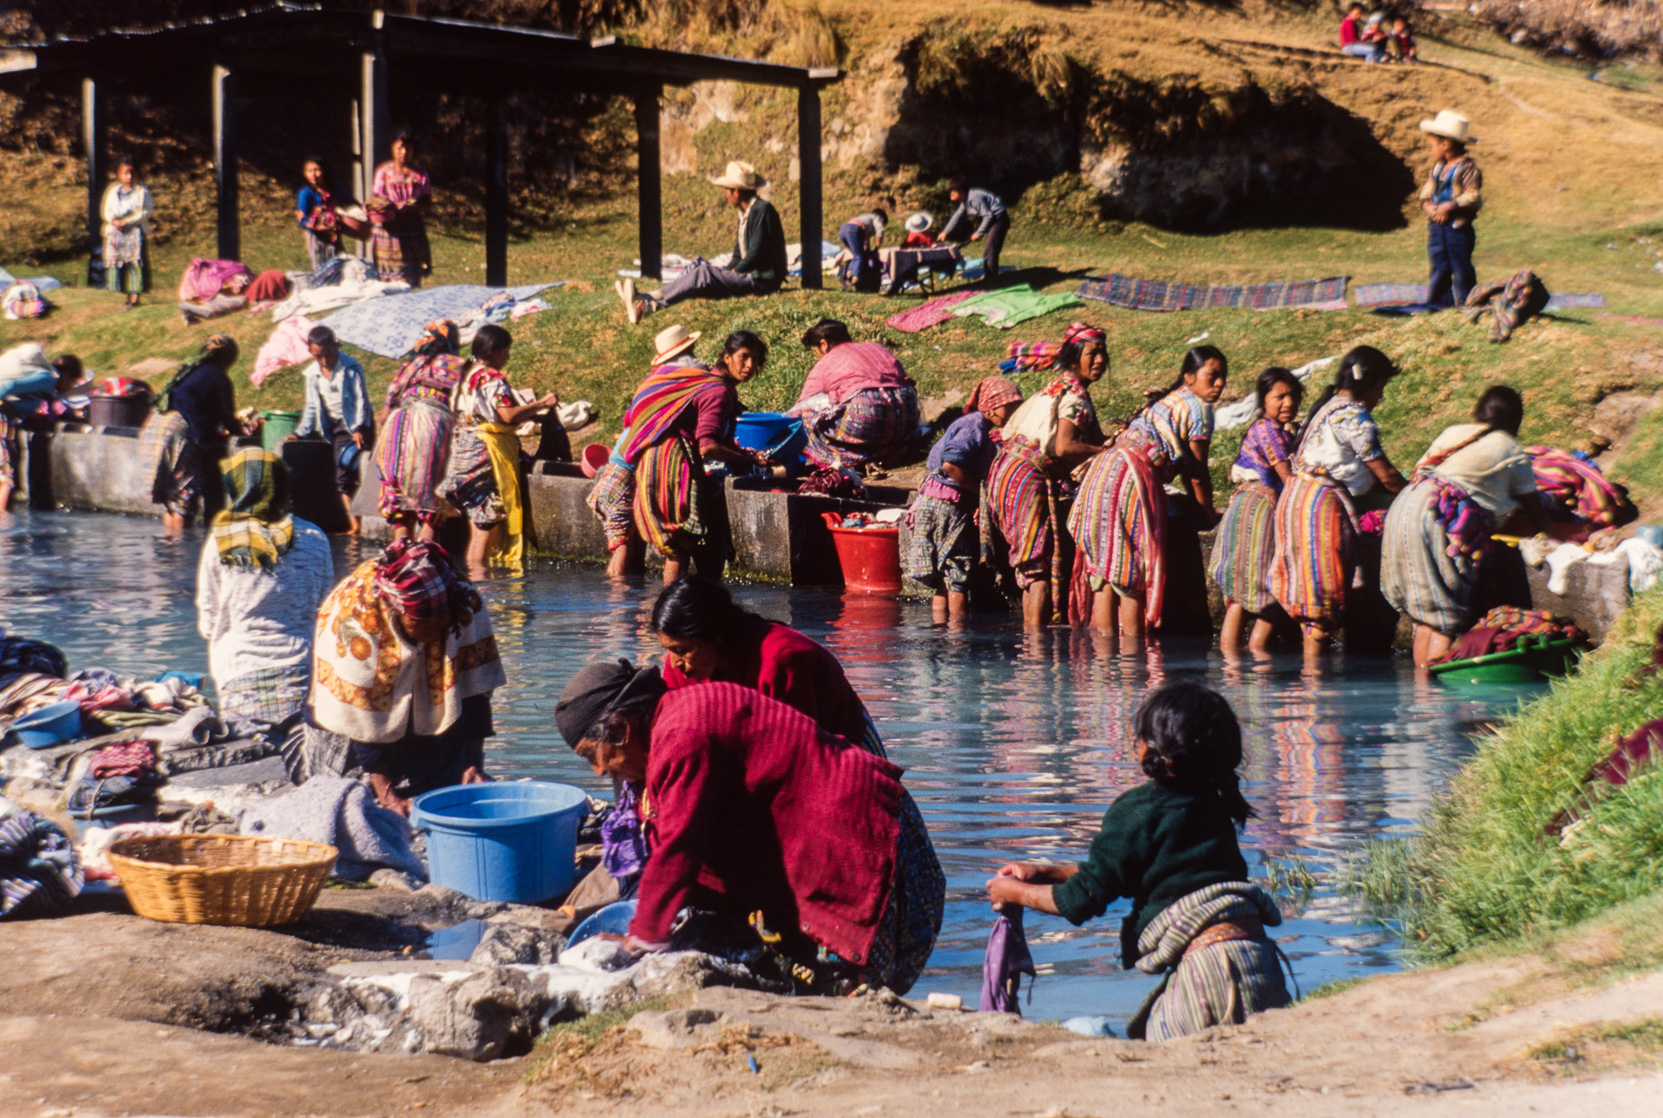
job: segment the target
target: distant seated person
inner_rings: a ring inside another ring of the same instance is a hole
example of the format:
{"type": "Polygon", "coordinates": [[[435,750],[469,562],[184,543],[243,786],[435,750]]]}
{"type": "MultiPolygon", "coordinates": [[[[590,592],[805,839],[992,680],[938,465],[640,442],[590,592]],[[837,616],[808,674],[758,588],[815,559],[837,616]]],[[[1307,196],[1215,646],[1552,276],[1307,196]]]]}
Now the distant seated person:
{"type": "Polygon", "coordinates": [[[903,248],[925,248],[933,246],[936,242],[936,237],[929,232],[933,225],[933,216],[926,212],[918,212],[909,216],[905,222],[905,236],[903,240],[903,248]]]}
{"type": "Polygon", "coordinates": [[[968,240],[972,242],[981,242],[985,281],[991,284],[997,279],[1002,248],[1010,227],[1010,216],[1001,198],[986,189],[969,187],[965,178],[953,178],[948,182],[948,197],[958,207],[942,229],[939,241],[959,241],[961,223],[974,219],[977,223],[968,240]]]}
{"type": "Polygon", "coordinates": [[[303,371],[306,388],[304,410],[291,439],[319,437],[330,443],[338,492],[346,511],[352,535],[360,530],[359,520],[351,514],[351,501],[358,488],[360,455],[374,442],[374,422],[363,369],[354,358],[342,352],[332,328],[317,324],[308,335],[308,349],[314,360],[303,371]]]}
{"type": "MultiPolygon", "coordinates": [[[[408,815],[411,799],[439,787],[485,782],[483,740],[493,734],[491,694],[507,680],[484,603],[438,543],[405,539],[395,540],[378,558],[366,561],[332,590],[320,610],[313,660],[311,704],[315,726],[352,743],[344,756],[306,758],[310,774],[362,767],[381,806],[408,815]]],[[[316,751],[326,738],[308,736],[307,750],[316,751]]]]}
{"type": "Polygon", "coordinates": [[[725,174],[710,181],[723,189],[726,203],[739,211],[737,239],[729,264],[722,268],[699,256],[693,260],[672,280],[655,293],[638,293],[633,279],[623,279],[615,284],[630,323],[637,323],[644,317],[682,300],[695,297],[712,299],[776,293],[787,277],[788,263],[784,229],[776,208],[756,193],[768,183],[749,162],[730,161],[725,174]]]}
{"type": "Polygon", "coordinates": [[[844,267],[842,278],[845,286],[853,286],[860,290],[875,290],[882,271],[876,254],[882,243],[888,220],[887,210],[876,208],[851,219],[840,227],[839,240],[852,258],[844,267]]]}
{"type": "Polygon", "coordinates": [[[1388,56],[1394,61],[1408,63],[1418,63],[1418,52],[1415,39],[1407,19],[1400,16],[1393,19],[1392,30],[1384,42],[1388,56]]]}
{"type": "Polygon", "coordinates": [[[1349,6],[1340,26],[1339,33],[1340,50],[1343,54],[1362,58],[1369,62],[1381,62],[1384,58],[1384,45],[1378,33],[1379,16],[1375,17],[1373,29],[1376,34],[1373,40],[1367,37],[1370,27],[1364,18],[1364,7],[1360,4],[1354,3],[1349,6]]]}
{"type": "Polygon", "coordinates": [[[915,385],[891,350],[877,342],[853,342],[845,323],[824,318],[803,335],[802,344],[819,356],[789,414],[801,418],[809,437],[805,455],[819,469],[857,470],[890,462],[912,442],[919,426],[920,412],[915,385]]]}

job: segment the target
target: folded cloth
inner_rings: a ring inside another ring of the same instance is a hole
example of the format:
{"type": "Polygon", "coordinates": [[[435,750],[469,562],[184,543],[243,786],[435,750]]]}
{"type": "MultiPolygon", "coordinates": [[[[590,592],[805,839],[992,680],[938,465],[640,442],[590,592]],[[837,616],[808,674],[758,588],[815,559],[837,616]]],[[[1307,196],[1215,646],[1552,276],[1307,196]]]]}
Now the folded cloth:
{"type": "Polygon", "coordinates": [[[157,759],[155,750],[149,742],[140,740],[112,744],[101,749],[92,756],[88,768],[89,777],[100,779],[119,776],[135,776],[150,772],[155,769],[157,759]]]}
{"type": "Polygon", "coordinates": [[[983,979],[979,1009],[984,1012],[1003,1012],[1021,1015],[1017,997],[1022,974],[1033,980],[1036,976],[1036,968],[1026,941],[1023,925],[1023,907],[1014,905],[1005,905],[995,920],[984,958],[983,979]]]}
{"type": "Polygon", "coordinates": [[[357,781],[333,775],[316,775],[294,791],[249,809],[242,818],[242,834],[320,842],[335,846],[339,852],[333,875],[348,881],[364,881],[377,869],[386,866],[426,881],[427,869],[411,846],[412,829],[403,815],[377,805],[366,786],[357,781]]]}
{"type": "Polygon", "coordinates": [[[1544,612],[1504,606],[1494,608],[1469,630],[1455,641],[1443,662],[1468,659],[1514,649],[1521,639],[1534,636],[1555,639],[1577,639],[1584,635],[1577,627],[1544,612]]]}
{"type": "Polygon", "coordinates": [[[85,880],[83,868],[67,835],[55,824],[37,813],[20,808],[0,797],[0,918],[45,916],[63,911],[81,891],[85,880]]]}
{"type": "Polygon", "coordinates": [[[147,727],[138,733],[139,737],[154,745],[157,753],[164,754],[178,749],[205,745],[228,736],[226,728],[210,707],[202,706],[188,710],[175,721],[147,727]]]}

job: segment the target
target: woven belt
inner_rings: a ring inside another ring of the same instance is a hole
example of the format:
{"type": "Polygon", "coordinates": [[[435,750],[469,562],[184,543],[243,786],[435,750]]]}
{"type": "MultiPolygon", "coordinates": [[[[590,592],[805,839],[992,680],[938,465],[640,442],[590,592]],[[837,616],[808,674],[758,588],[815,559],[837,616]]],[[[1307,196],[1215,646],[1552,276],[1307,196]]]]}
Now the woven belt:
{"type": "Polygon", "coordinates": [[[1184,952],[1185,957],[1218,943],[1241,940],[1251,940],[1263,938],[1265,933],[1262,919],[1246,917],[1236,921],[1223,921],[1210,925],[1194,938],[1184,952]]]}

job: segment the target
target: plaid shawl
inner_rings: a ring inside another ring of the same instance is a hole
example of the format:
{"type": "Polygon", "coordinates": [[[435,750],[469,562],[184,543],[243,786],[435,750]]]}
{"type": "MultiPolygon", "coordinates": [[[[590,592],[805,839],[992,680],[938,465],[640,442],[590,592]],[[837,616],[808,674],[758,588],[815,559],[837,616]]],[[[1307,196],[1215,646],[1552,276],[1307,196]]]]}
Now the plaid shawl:
{"type": "Polygon", "coordinates": [[[286,467],[279,458],[264,449],[246,448],[224,460],[220,465],[229,507],[213,516],[212,535],[222,563],[235,566],[256,566],[270,570],[294,544],[294,528],[286,467]]]}
{"type": "Polygon", "coordinates": [[[466,623],[458,616],[471,612],[471,586],[462,579],[444,548],[435,542],[403,538],[395,541],[385,549],[375,568],[375,591],[404,617],[414,622],[450,614],[455,625],[466,623]]]}

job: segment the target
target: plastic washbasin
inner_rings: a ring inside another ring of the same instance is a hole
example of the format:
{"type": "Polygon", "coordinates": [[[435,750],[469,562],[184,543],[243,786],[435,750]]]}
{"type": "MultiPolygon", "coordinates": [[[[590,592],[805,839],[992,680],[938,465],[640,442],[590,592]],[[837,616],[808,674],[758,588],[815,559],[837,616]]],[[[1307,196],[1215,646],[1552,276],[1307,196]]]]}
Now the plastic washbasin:
{"type": "Polygon", "coordinates": [[[426,833],[430,880],[478,900],[523,903],[540,903],[569,892],[575,883],[576,832],[589,807],[586,794],[576,787],[549,782],[493,782],[441,788],[416,797],[411,809],[411,824],[426,833]]]}
{"type": "Polygon", "coordinates": [[[1586,649],[1586,644],[1576,639],[1551,640],[1524,638],[1512,649],[1483,656],[1431,665],[1430,672],[1441,682],[1453,684],[1492,684],[1515,685],[1537,684],[1567,673],[1586,649]]]}
{"type": "Polygon", "coordinates": [[[735,439],[742,448],[756,450],[766,448],[792,425],[799,421],[780,413],[746,412],[739,416],[735,425],[735,439]]]}
{"type": "Polygon", "coordinates": [[[899,554],[899,530],[896,526],[875,524],[861,528],[844,527],[842,513],[825,512],[822,517],[832,536],[846,590],[863,593],[898,594],[903,588],[899,554]]]}

